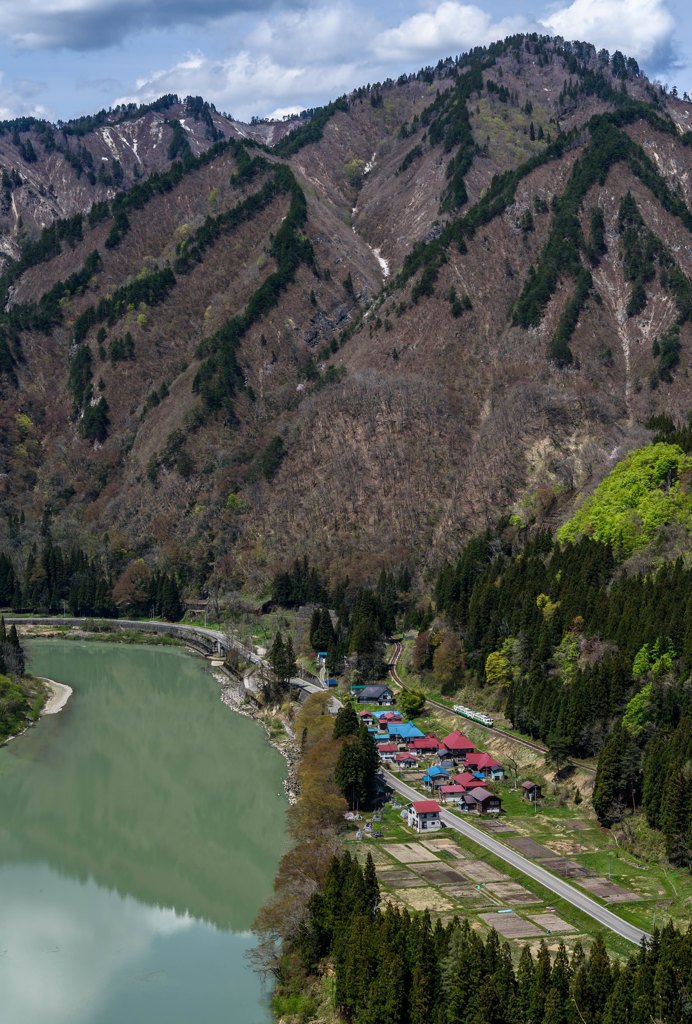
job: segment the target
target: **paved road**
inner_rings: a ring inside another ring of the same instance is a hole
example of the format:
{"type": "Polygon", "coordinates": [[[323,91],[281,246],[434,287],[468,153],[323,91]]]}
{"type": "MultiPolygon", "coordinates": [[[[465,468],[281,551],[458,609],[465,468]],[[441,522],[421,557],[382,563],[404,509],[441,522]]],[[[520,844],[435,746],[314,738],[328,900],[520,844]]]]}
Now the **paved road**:
{"type": "MultiPolygon", "coordinates": [[[[643,939],[651,938],[647,933],[625,921],[566,882],[553,875],[544,868],[522,856],[514,850],[448,811],[442,809],[441,818],[446,825],[458,832],[520,871],[588,915],[606,928],[635,944],[639,945],[643,939]]],[[[386,770],[381,771],[388,785],[397,792],[410,800],[421,800],[421,794],[386,770]]]]}
{"type": "MultiPolygon", "coordinates": [[[[5,623],[84,627],[85,623],[104,622],[110,629],[127,629],[168,634],[181,638],[203,643],[211,652],[215,651],[220,654],[230,649],[237,651],[244,659],[257,666],[266,666],[266,661],[255,652],[243,645],[240,641],[224,632],[205,627],[148,620],[100,619],[90,618],[41,617],[33,616],[23,617],[5,616],[5,623]]],[[[324,688],[315,677],[311,680],[295,677],[290,680],[291,685],[306,694],[322,692],[324,688]]]]}

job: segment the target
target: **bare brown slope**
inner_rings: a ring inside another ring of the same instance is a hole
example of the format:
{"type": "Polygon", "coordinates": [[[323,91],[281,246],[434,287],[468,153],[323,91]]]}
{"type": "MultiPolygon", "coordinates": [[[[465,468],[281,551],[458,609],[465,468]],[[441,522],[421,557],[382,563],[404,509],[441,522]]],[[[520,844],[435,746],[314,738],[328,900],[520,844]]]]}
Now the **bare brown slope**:
{"type": "MultiPolygon", "coordinates": [[[[621,196],[631,191],[647,227],[659,237],[686,276],[692,275],[689,231],[621,161],[587,193],[580,214],[585,237],[591,209],[603,210],[606,247],[570,343],[574,364],[563,369],[548,359],[549,344],[575,283],[561,277],[535,328],[512,326],[512,312],[531,267],[539,264],[572,172],[589,141],[589,118],[617,107],[610,93],[578,92],[563,53],[528,47],[500,54],[467,104],[474,145],[462,210],[442,209],[454,149],[431,143],[425,109],[456,86],[454,77],[415,78],[355,96],[326,123],[322,137],[287,159],[307,200],[306,232],[315,264],[302,263],[275,304],[244,333],[236,354],[243,382],[233,400],[233,415],[201,409],[192,385],[209,352],[199,345],[246,307],[259,285],[277,269],[271,248],[288,210],[288,196],[278,195],[256,215],[219,238],[158,304],[130,310],[107,330],[102,352],[93,326],[85,337],[94,361],[94,398],[106,396],[111,426],[103,445],[81,438],[67,380],[78,314],[130,281],[174,263],[179,244],[212,218],[256,193],[280,161],[267,156],[264,171],[243,183],[232,177],[239,165],[229,152],[185,176],[170,192],[128,212],[131,227],[117,248],[104,247],[111,221],[84,230],[82,242],[23,274],[12,291],[12,303],[34,300],[98,249],[103,265],[81,293],[63,301],[63,322],[49,334],[23,332],[24,363],[17,363],[18,388],[2,383],[0,454],[7,512],[28,514],[22,541],[30,542],[48,506],[56,538],[95,544],[107,529],[112,546],[156,560],[199,564],[200,579],[212,572],[227,585],[263,586],[277,568],[301,553],[355,579],[370,576],[380,565],[413,559],[430,568],[459,547],[468,534],[508,511],[549,521],[555,507],[596,484],[618,455],[649,436],[642,425],[655,411],[681,415],[689,401],[690,324],[681,328],[680,362],[671,381],[652,389],[653,341],[675,321],[676,309],[658,274],[647,286],[647,306],[633,318],[625,315],[629,290],[617,221],[621,196]],[[550,140],[579,128],[559,155],[520,177],[512,200],[460,246],[449,243],[430,294],[416,294],[422,271],[399,286],[392,282],[416,243],[431,241],[484,197],[495,176],[545,152],[550,140]],[[128,330],[134,340],[135,360],[110,361],[108,346],[128,330]],[[271,465],[264,458],[279,437],[283,457],[271,465]]],[[[675,194],[690,202],[691,147],[639,117],[623,128],[648,154],[675,194]]],[[[637,78],[626,82],[631,96],[650,97],[649,83],[637,78]]],[[[670,103],[676,125],[684,126],[689,104],[670,103]]],[[[665,97],[652,108],[665,114],[665,97]]]]}

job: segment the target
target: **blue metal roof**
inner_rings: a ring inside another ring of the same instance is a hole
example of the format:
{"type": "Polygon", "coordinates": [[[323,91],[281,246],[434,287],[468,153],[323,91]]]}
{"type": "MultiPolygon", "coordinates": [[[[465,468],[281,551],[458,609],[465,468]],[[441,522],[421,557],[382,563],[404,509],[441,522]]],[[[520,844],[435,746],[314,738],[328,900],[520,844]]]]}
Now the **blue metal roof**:
{"type": "Polygon", "coordinates": [[[424,738],[425,734],[412,723],[394,723],[387,726],[389,736],[400,736],[405,739],[424,738]]]}

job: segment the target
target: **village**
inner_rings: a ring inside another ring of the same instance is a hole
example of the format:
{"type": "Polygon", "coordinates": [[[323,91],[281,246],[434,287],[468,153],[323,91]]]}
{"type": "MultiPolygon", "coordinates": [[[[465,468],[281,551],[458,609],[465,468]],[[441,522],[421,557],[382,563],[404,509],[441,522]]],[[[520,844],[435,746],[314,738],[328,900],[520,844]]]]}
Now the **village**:
{"type": "MultiPolygon", "coordinates": [[[[357,715],[375,741],[382,767],[420,792],[420,800],[406,801],[395,793],[375,814],[350,813],[351,838],[363,855],[372,854],[385,902],[411,910],[426,910],[444,922],[458,913],[470,919],[473,927],[484,934],[492,928],[519,948],[526,942],[536,947],[542,940],[557,948],[557,942],[589,944],[594,932],[594,922],[570,904],[447,827],[440,817],[443,809],[455,813],[589,895],[638,926],[650,926],[652,916],[673,914],[678,895],[665,877],[614,846],[606,830],[545,782],[544,775],[526,776],[511,755],[503,762],[458,728],[445,733],[438,718],[431,729],[422,729],[396,709],[396,693],[387,684],[351,687],[349,695],[358,708],[357,715]]],[[[609,933],[605,938],[612,951],[626,954],[628,944],[609,933]]],[[[466,731],[478,734],[477,727],[464,727],[466,731]]]]}

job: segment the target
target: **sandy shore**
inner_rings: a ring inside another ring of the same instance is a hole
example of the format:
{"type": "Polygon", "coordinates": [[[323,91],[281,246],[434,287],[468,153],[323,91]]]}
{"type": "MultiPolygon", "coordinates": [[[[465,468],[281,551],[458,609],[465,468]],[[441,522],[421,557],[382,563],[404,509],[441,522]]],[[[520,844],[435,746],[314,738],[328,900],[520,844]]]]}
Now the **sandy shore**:
{"type": "Polygon", "coordinates": [[[40,714],[45,715],[55,714],[59,712],[64,708],[72,694],[73,690],[70,686],[57,682],[45,677],[39,677],[48,687],[50,691],[50,695],[40,714]]]}

